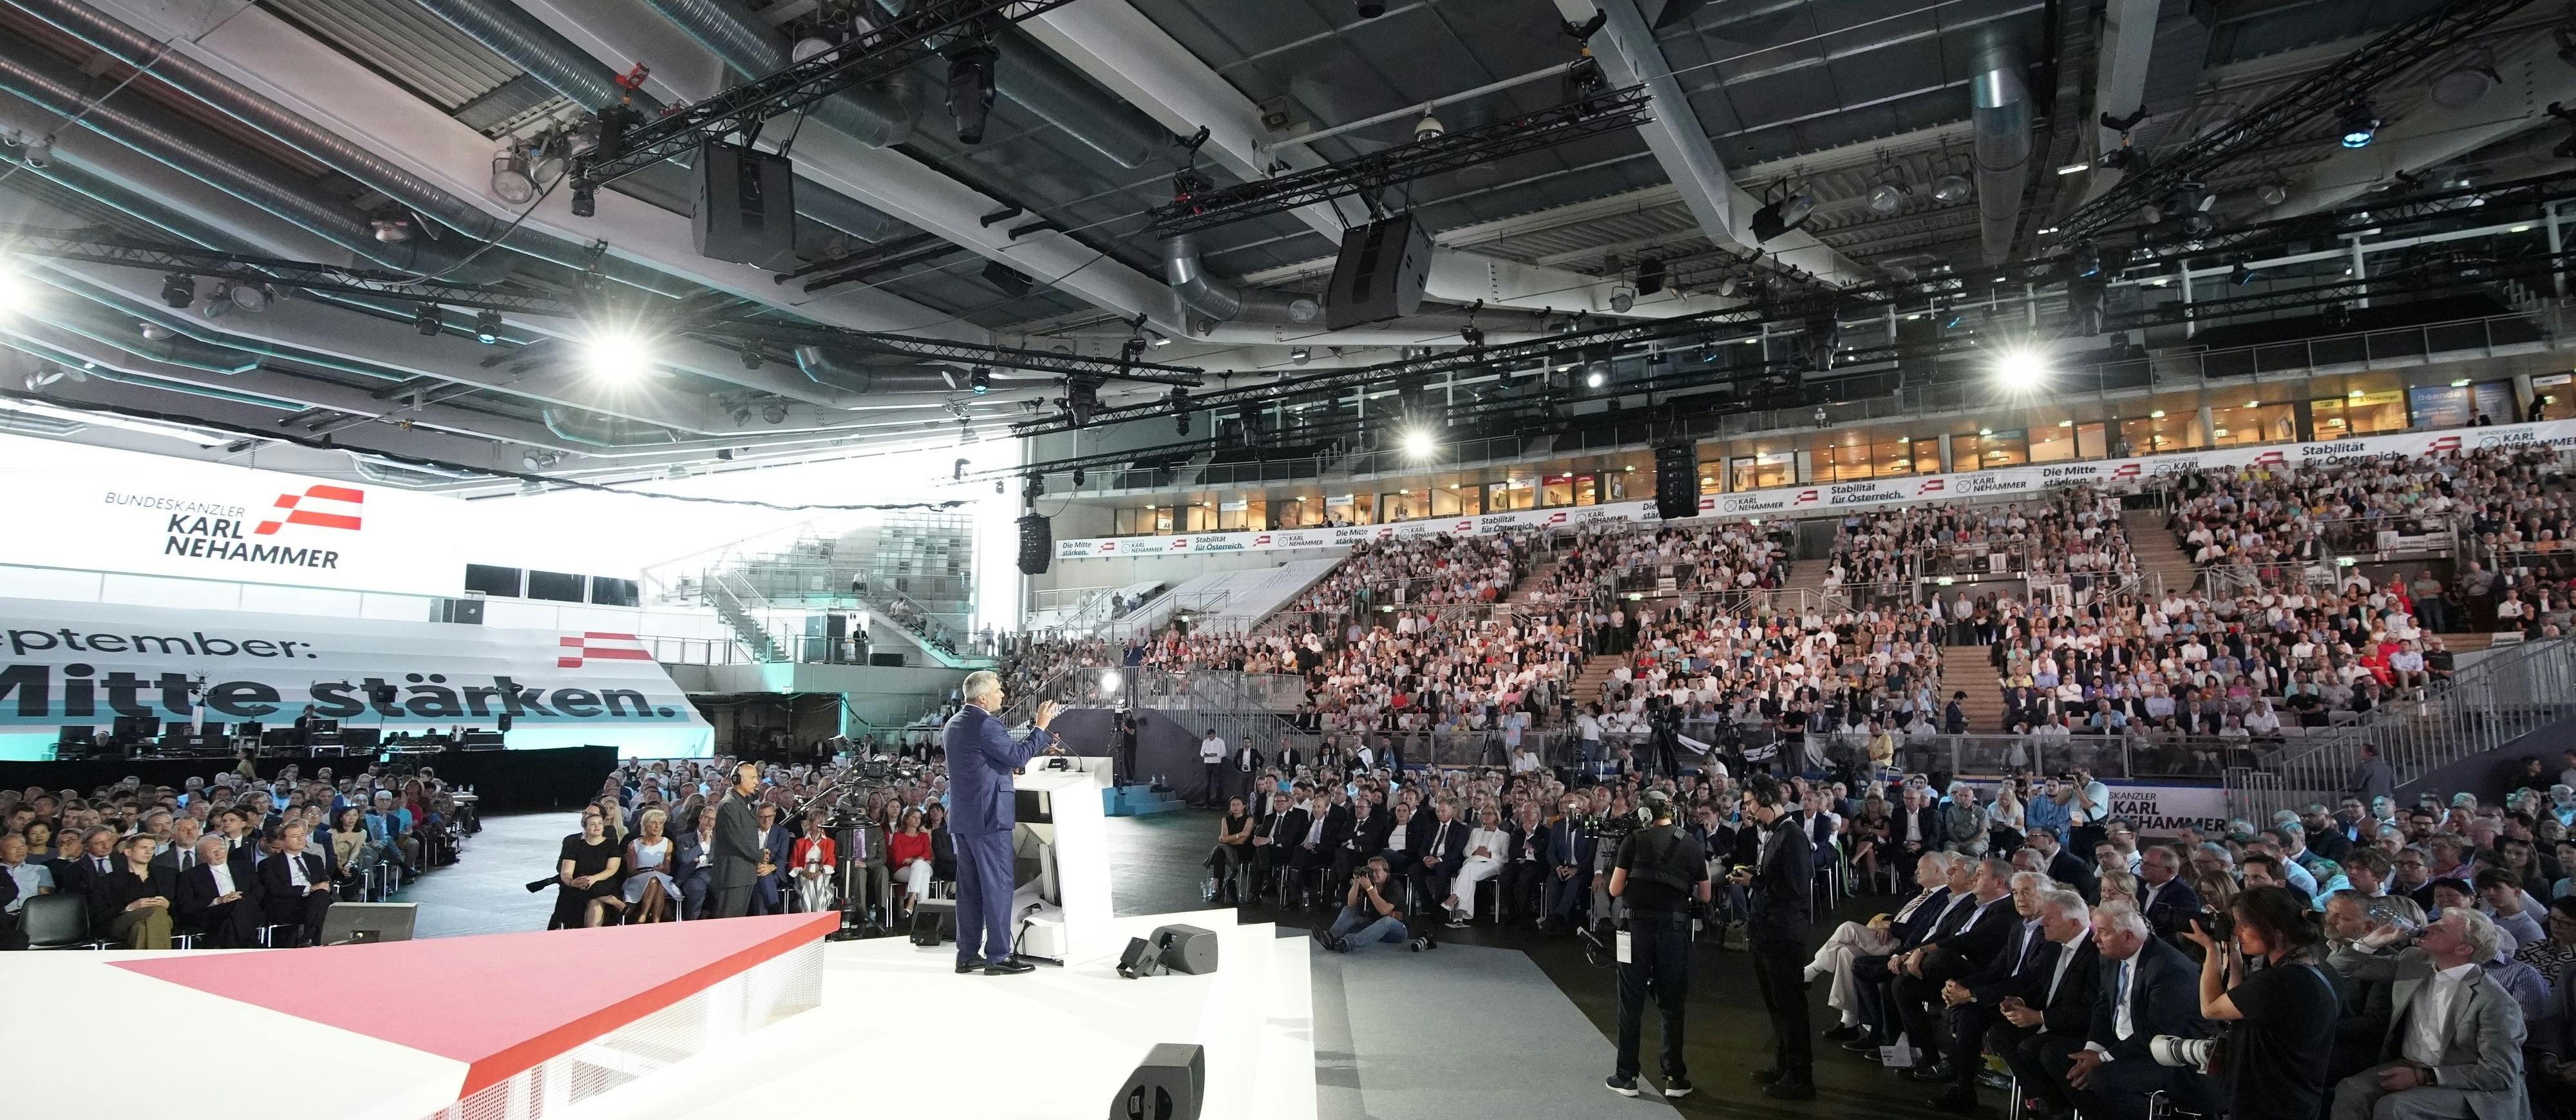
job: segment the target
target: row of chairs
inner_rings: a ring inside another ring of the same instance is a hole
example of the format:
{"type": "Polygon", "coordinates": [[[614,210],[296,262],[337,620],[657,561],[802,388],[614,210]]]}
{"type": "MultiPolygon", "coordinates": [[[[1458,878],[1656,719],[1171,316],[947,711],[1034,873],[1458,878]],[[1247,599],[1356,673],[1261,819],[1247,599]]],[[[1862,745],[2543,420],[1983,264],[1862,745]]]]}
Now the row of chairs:
{"type": "MultiPolygon", "coordinates": [[[[103,950],[116,947],[118,943],[92,930],[87,899],[75,894],[52,893],[26,899],[21,914],[22,929],[30,950],[86,949],[103,950]]],[[[210,933],[180,926],[173,931],[173,948],[195,949],[210,933]]],[[[280,930],[291,939],[299,926],[293,923],[262,925],[259,935],[261,947],[269,947],[280,930]]]]}

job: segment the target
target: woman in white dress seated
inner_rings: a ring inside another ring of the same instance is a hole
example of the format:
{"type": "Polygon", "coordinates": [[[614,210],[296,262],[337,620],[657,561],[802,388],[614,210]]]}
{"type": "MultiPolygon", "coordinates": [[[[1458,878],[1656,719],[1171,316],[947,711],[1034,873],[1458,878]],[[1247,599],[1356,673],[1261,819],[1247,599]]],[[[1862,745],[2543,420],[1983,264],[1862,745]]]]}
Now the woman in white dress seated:
{"type": "Polygon", "coordinates": [[[626,847],[625,866],[630,869],[623,888],[623,897],[629,907],[628,922],[669,921],[681,896],[680,888],[670,875],[672,842],[665,834],[667,819],[664,809],[654,808],[646,811],[638,821],[638,830],[626,847]]]}
{"type": "Polygon", "coordinates": [[[1477,884],[1500,873],[1507,850],[1506,838],[1502,830],[1493,826],[1493,812],[1480,806],[1476,811],[1476,822],[1467,839],[1466,858],[1452,882],[1452,893],[1445,904],[1450,914],[1448,926],[1461,928],[1474,918],[1477,884]]]}

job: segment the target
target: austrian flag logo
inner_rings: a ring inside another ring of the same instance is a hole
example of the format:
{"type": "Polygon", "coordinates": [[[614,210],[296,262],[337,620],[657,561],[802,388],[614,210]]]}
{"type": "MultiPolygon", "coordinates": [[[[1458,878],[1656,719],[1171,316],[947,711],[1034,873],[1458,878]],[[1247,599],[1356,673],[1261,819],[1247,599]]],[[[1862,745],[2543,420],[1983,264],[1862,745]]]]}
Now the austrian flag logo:
{"type": "Polygon", "coordinates": [[[1800,491],[1793,499],[1791,505],[1798,505],[1810,503],[1817,501],[1819,496],[1818,491],[1811,489],[1800,491]]]}
{"type": "Polygon", "coordinates": [[[2455,453],[2461,450],[2462,444],[2461,437],[2455,435],[2440,437],[2433,439],[2427,448],[2427,454],[2455,453]]]}
{"type": "Polygon", "coordinates": [[[1918,495],[1928,494],[1945,491],[1945,479],[1937,477],[1924,480],[1918,487],[1918,495]]]}
{"type": "Polygon", "coordinates": [[[281,494],[272,508],[286,512],[280,520],[263,520],[253,530],[254,535],[274,535],[286,524],[355,531],[361,530],[361,507],[365,492],[355,488],[323,484],[310,486],[301,494],[281,494]]]}
{"type": "Polygon", "coordinates": [[[2139,477],[2142,473],[2142,463],[2131,461],[2120,464],[2112,471],[2111,477],[2115,479],[2139,477]]]}
{"type": "Polygon", "coordinates": [[[634,634],[586,632],[580,635],[563,635],[558,642],[567,652],[558,655],[558,668],[581,668],[587,659],[639,661],[649,661],[653,658],[634,634]]]}

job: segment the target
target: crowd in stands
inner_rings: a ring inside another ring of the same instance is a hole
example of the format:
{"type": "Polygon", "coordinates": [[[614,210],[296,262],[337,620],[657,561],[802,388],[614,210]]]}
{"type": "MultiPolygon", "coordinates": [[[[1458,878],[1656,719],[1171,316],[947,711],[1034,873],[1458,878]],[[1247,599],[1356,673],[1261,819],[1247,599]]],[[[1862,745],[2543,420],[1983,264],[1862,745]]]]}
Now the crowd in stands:
{"type": "Polygon", "coordinates": [[[404,774],[379,765],[341,777],[325,765],[306,776],[294,763],[261,780],[246,760],[238,770],[185,781],[181,787],[147,786],[135,778],[92,790],[0,790],[0,948],[27,948],[32,935],[58,945],[99,942],[137,949],[167,949],[182,938],[196,946],[226,948],[314,944],[333,900],[370,898],[400,879],[456,860],[473,817],[431,767],[404,774]]]}
{"type": "MultiPolygon", "coordinates": [[[[902,929],[919,901],[955,879],[955,852],[946,828],[946,777],[943,763],[873,754],[861,746],[842,761],[819,766],[764,765],[756,809],[759,844],[771,869],[755,878],[749,907],[752,914],[845,910],[847,926],[902,929]]],[[[555,871],[557,898],[549,928],[696,919],[711,916],[715,811],[730,782],[734,759],[626,764],[604,781],[599,796],[583,810],[580,833],[565,837],[555,871]]]]}
{"type": "Polygon", "coordinates": [[[1365,616],[1380,606],[1442,606],[1498,603],[1507,597],[1530,559],[1531,534],[1524,531],[1488,536],[1432,536],[1359,543],[1331,573],[1296,597],[1287,610],[1295,614],[1365,616]]]}
{"type": "MultiPolygon", "coordinates": [[[[2137,565],[2120,519],[2119,499],[2088,487],[2078,487],[2040,501],[1966,508],[1937,505],[1918,505],[1844,517],[1831,550],[1824,586],[1872,589],[1859,601],[1913,600],[1910,584],[1919,577],[1979,575],[2050,579],[2081,590],[2106,581],[2115,587],[2132,581],[2137,565]]],[[[1974,623],[1972,615],[1948,621],[1974,623]]]]}

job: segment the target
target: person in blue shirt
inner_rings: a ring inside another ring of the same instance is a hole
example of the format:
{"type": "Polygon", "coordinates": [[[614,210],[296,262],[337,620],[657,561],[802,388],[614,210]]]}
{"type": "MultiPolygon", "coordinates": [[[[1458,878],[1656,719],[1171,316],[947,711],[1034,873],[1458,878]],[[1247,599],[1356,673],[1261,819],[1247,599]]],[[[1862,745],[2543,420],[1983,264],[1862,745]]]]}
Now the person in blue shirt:
{"type": "Polygon", "coordinates": [[[965,702],[944,727],[943,738],[950,783],[948,828],[956,849],[958,974],[981,970],[986,976],[1025,973],[1034,967],[1011,956],[1011,900],[1014,888],[1012,838],[1015,815],[1014,774],[1036,753],[1063,753],[1048,728],[1059,707],[1052,701],[1039,703],[1032,719],[1033,729],[1025,741],[1014,741],[998,716],[1006,698],[998,676],[989,670],[968,674],[962,690],[965,702]]]}

